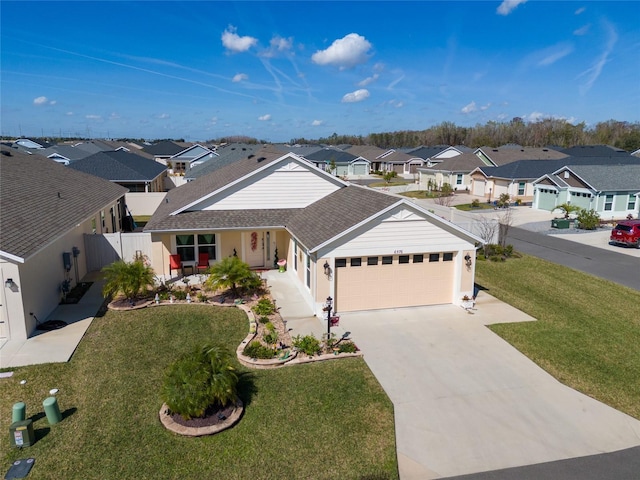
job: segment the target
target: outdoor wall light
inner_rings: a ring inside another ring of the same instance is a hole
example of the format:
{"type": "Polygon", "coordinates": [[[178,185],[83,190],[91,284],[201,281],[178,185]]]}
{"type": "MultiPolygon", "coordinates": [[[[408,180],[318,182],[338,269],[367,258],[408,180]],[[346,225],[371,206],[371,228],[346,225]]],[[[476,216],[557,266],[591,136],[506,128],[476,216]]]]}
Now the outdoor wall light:
{"type": "Polygon", "coordinates": [[[10,289],[14,287],[16,285],[12,278],[8,278],[5,282],[5,287],[10,289]]]}
{"type": "Polygon", "coordinates": [[[331,267],[327,260],[324,264],[323,266],[324,270],[324,274],[329,278],[331,277],[331,267]]]}
{"type": "Polygon", "coordinates": [[[472,259],[470,255],[467,253],[464,258],[466,263],[466,266],[469,267],[470,267],[472,263],[472,259]]]}

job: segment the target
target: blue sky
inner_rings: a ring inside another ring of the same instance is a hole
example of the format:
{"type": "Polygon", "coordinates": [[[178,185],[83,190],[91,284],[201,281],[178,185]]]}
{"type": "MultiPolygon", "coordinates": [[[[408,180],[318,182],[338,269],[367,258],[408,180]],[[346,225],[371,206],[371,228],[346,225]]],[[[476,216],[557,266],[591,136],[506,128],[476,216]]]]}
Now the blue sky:
{"type": "Polygon", "coordinates": [[[229,135],[246,135],[275,142],[342,134],[365,135],[376,132],[425,129],[447,120],[463,127],[491,121],[508,121],[517,116],[529,121],[552,117],[591,125],[611,119],[634,122],[640,121],[640,1],[558,1],[384,2],[380,1],[212,2],[28,2],[0,2],[1,68],[1,134],[15,136],[84,135],[93,137],[180,138],[197,142],[229,135]]]}

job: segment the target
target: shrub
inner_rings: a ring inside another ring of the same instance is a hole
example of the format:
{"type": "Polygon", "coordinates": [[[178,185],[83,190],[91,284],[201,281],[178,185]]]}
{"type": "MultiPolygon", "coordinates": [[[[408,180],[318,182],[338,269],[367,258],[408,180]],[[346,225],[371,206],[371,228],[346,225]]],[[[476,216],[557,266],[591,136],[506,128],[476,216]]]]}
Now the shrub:
{"type": "Polygon", "coordinates": [[[595,230],[599,226],[600,220],[600,216],[595,210],[591,210],[581,209],[577,216],[577,220],[579,224],[579,228],[587,230],[595,230]]]}
{"type": "Polygon", "coordinates": [[[259,342],[260,341],[255,340],[246,346],[243,352],[244,355],[251,358],[264,359],[269,359],[274,357],[275,353],[273,349],[266,346],[259,342]]]}
{"type": "Polygon", "coordinates": [[[478,199],[474,199],[471,203],[471,207],[474,208],[479,208],[480,204],[479,200],[478,199]]]}
{"type": "Polygon", "coordinates": [[[265,316],[261,316],[259,319],[259,322],[262,324],[267,324],[265,323],[271,322],[270,321],[269,317],[265,316]]]}
{"type": "Polygon", "coordinates": [[[146,257],[140,256],[128,263],[120,260],[104,267],[101,271],[104,273],[105,283],[103,289],[103,294],[105,297],[121,293],[128,299],[133,299],[146,292],[147,288],[154,285],[155,278],[153,269],[149,266],[146,257]]]}
{"type": "Polygon", "coordinates": [[[265,316],[272,315],[275,311],[275,306],[267,297],[262,297],[253,308],[254,313],[261,316],[265,316]]]}
{"type": "Polygon", "coordinates": [[[187,292],[184,290],[176,290],[174,293],[174,295],[175,299],[180,300],[185,300],[187,295],[187,292]]]}
{"type": "Polygon", "coordinates": [[[342,342],[338,345],[339,353],[354,353],[358,350],[356,346],[353,342],[349,341],[345,341],[347,342],[342,342]]]}
{"type": "Polygon", "coordinates": [[[267,333],[263,335],[263,339],[265,343],[273,345],[277,343],[278,339],[278,335],[277,331],[273,330],[269,330],[268,333],[267,333]]]}
{"type": "Polygon", "coordinates": [[[223,407],[234,401],[237,394],[238,378],[233,367],[230,362],[230,356],[227,351],[219,347],[205,345],[183,355],[169,366],[165,374],[161,395],[162,399],[172,412],[180,414],[186,419],[197,417],[203,417],[209,407],[223,407]]]}
{"type": "Polygon", "coordinates": [[[207,296],[203,292],[199,292],[197,296],[198,301],[202,302],[206,302],[207,300],[207,296]]]}
{"type": "Polygon", "coordinates": [[[213,265],[210,269],[210,275],[205,283],[206,288],[213,289],[226,288],[230,288],[233,295],[237,297],[242,292],[248,292],[256,290],[262,286],[262,281],[259,275],[252,271],[247,263],[244,262],[235,256],[225,258],[213,265]]]}
{"type": "Polygon", "coordinates": [[[292,343],[294,347],[306,354],[311,356],[316,354],[320,352],[321,348],[320,341],[312,334],[303,337],[299,335],[293,338],[292,343]]]}

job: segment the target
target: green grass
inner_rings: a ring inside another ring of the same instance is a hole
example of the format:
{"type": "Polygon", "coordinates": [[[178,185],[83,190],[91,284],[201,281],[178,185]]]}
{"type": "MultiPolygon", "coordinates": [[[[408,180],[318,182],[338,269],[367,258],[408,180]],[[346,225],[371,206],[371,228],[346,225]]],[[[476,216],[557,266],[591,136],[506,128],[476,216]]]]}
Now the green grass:
{"type": "Polygon", "coordinates": [[[1,442],[2,464],[8,466],[15,459],[30,456],[37,458],[29,479],[171,479],[175,478],[274,479],[286,478],[295,479],[398,479],[392,404],[362,359],[355,358],[267,370],[249,370],[236,365],[241,373],[241,396],[247,408],[240,422],[231,429],[213,436],[194,438],[181,437],[167,431],[159,422],[158,413],[162,403],[159,394],[164,368],[183,352],[207,342],[223,344],[233,351],[246,334],[248,327],[246,315],[236,309],[192,305],[154,308],[125,312],[108,312],[94,321],[70,362],[16,368],[13,377],[0,380],[1,442]],[[35,416],[36,444],[24,451],[8,448],[9,413],[15,401],[26,401],[28,417],[35,416]],[[50,427],[43,414],[42,402],[53,387],[59,388],[58,400],[65,419],[50,427]]]}
{"type": "Polygon", "coordinates": [[[373,188],[386,187],[390,187],[410,184],[415,183],[410,181],[392,179],[389,183],[383,181],[379,182],[375,182],[368,185],[369,187],[373,188]]]}
{"type": "Polygon", "coordinates": [[[463,211],[476,211],[489,209],[493,209],[494,207],[492,204],[484,202],[480,202],[475,208],[472,204],[463,204],[455,205],[455,209],[456,208],[463,211]]]}
{"type": "Polygon", "coordinates": [[[478,261],[475,280],[492,295],[531,315],[539,321],[533,322],[494,325],[489,327],[563,383],[628,414],[640,420],[640,292],[561,266],[525,255],[521,258],[498,262],[478,261]]]}
{"type": "Polygon", "coordinates": [[[416,191],[412,191],[400,193],[400,195],[407,197],[421,199],[434,198],[437,196],[432,192],[420,190],[414,190],[416,191]]]}

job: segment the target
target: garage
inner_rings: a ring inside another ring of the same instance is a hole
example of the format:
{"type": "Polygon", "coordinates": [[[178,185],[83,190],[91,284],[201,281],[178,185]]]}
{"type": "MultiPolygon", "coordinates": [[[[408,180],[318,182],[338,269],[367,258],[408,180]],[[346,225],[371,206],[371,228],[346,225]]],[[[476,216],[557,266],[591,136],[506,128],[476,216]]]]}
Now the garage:
{"type": "Polygon", "coordinates": [[[456,254],[451,252],[341,258],[335,258],[336,311],[340,312],[440,304],[452,302],[456,259],[456,254]]]}
{"type": "Polygon", "coordinates": [[[484,180],[474,178],[473,181],[473,195],[478,196],[484,196],[485,194],[485,186],[486,184],[484,180]]]}
{"type": "Polygon", "coordinates": [[[541,210],[545,210],[552,211],[556,207],[556,203],[557,199],[556,190],[549,189],[545,188],[538,188],[536,192],[537,208],[541,210]]]}
{"type": "Polygon", "coordinates": [[[367,164],[365,163],[354,163],[353,166],[353,171],[354,175],[366,175],[367,173],[367,164]]]}

